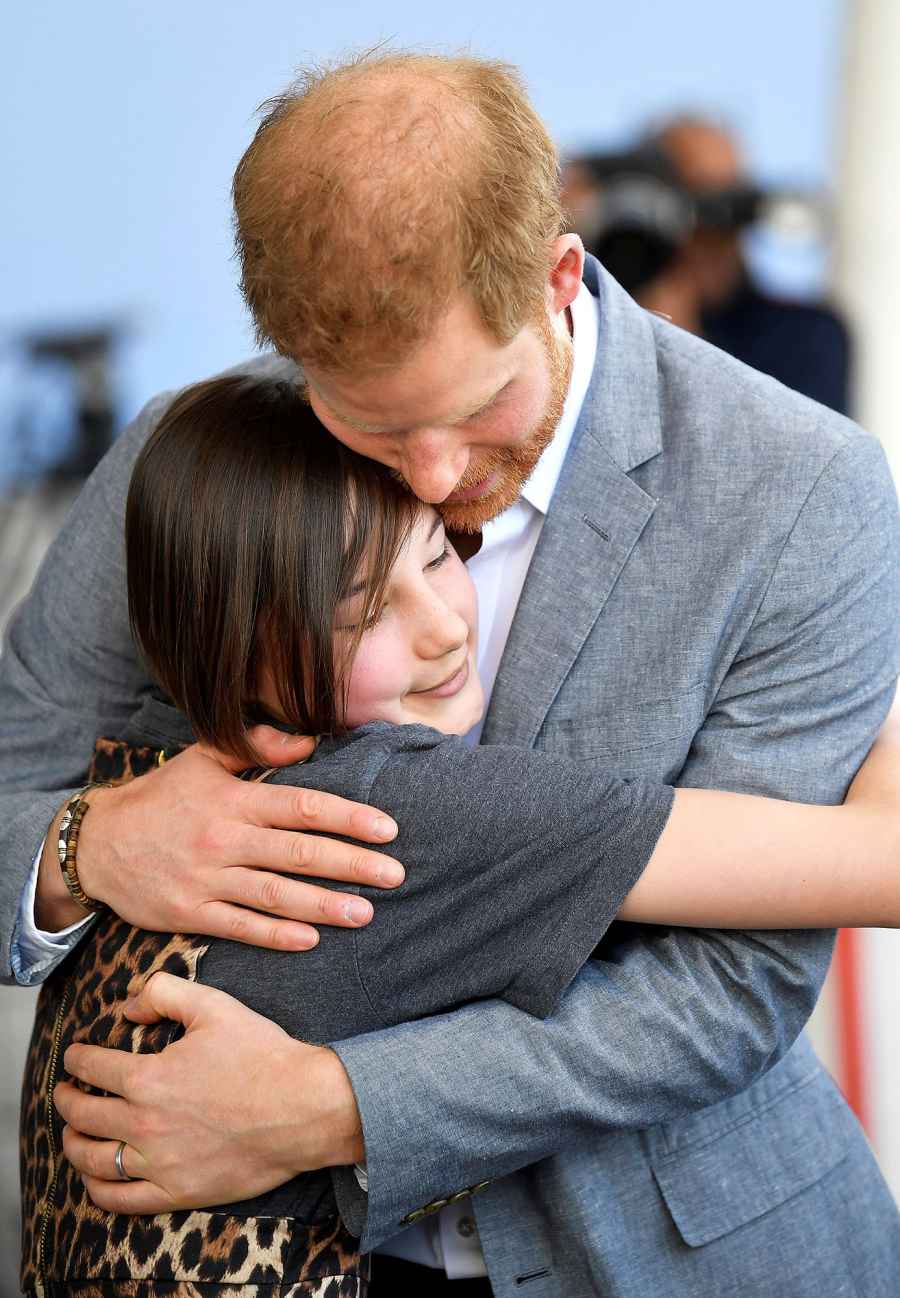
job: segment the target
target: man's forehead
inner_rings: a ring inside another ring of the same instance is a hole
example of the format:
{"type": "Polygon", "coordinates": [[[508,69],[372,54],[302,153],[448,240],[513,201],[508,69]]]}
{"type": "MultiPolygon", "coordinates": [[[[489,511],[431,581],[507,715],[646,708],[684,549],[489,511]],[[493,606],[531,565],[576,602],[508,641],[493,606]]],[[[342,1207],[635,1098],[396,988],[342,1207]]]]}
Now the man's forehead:
{"type": "Polygon", "coordinates": [[[461,293],[408,360],[393,366],[349,373],[321,371],[305,367],[307,379],[314,397],[336,415],[364,432],[388,432],[435,421],[454,422],[467,417],[494,398],[516,373],[528,351],[527,326],[507,343],[500,343],[484,326],[469,296],[461,293]]]}

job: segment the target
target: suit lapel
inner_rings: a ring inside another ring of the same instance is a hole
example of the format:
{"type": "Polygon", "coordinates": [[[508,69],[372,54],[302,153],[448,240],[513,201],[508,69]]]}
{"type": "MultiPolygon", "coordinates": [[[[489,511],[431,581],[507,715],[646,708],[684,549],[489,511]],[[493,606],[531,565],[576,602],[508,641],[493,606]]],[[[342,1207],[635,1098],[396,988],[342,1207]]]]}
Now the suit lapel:
{"type": "Polygon", "coordinates": [[[662,450],[655,343],[647,316],[591,258],[584,279],[600,302],[598,352],[591,384],[525,583],[496,680],[482,742],[532,745],[560,688],[573,665],[657,503],[628,476],[630,470],[662,450]]]}

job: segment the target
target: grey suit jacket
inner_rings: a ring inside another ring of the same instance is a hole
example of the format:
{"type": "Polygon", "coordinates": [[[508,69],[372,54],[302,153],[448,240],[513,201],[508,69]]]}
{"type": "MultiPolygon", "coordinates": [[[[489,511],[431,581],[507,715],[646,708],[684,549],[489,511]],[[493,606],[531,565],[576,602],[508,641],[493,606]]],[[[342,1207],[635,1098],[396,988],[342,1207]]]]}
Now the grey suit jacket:
{"type": "MultiPolygon", "coordinates": [[[[370,1196],[342,1176],[343,1209],[369,1248],[397,1230],[409,1215],[467,1185],[493,1178],[475,1209],[493,1287],[502,1298],[639,1298],[894,1295],[900,1263],[897,1217],[858,1128],[800,1036],[831,956],[829,935],[670,931],[622,926],[575,980],[557,1013],[541,1023],[496,1000],[337,1044],[364,1116],[370,1196]]],[[[598,759],[615,772],[822,802],[839,800],[889,706],[897,670],[898,526],[895,494],[880,446],[850,424],[637,308],[593,263],[585,277],[600,301],[600,341],[593,383],[528,576],[497,681],[484,738],[598,759]]],[[[127,470],[167,398],[149,406],[95,474],[13,626],[2,670],[2,956],[6,963],[12,915],[34,852],[63,790],[81,778],[87,736],[120,732],[147,682],[129,640],[123,609],[121,521],[127,470]]]]}

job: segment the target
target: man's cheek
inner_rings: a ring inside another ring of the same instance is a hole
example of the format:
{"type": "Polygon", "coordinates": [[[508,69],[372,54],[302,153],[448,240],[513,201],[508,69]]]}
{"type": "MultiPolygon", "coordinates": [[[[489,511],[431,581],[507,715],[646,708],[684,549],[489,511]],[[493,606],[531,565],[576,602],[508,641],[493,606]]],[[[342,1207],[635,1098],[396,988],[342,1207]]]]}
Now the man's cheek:
{"type": "Polygon", "coordinates": [[[539,388],[529,393],[527,398],[520,398],[498,415],[495,436],[495,444],[512,448],[520,446],[528,441],[536,425],[540,422],[547,400],[539,388]]]}

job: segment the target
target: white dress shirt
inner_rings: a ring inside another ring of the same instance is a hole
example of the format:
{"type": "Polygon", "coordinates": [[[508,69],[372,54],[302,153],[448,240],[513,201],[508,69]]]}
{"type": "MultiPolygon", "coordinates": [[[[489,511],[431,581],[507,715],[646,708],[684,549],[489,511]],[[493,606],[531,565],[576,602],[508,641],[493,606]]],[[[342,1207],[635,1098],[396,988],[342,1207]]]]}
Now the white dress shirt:
{"type": "MultiPolygon", "coordinates": [[[[597,303],[583,284],[570,307],[574,362],[568,391],[558,428],[515,504],[483,528],[481,550],[467,563],[477,591],[480,622],[478,664],[487,706],[529,567],[586,397],[596,358],[599,328],[597,303]]],[[[384,1243],[378,1251],[446,1271],[451,1280],[487,1275],[470,1201],[465,1199],[408,1228],[384,1243]]],[[[19,983],[31,983],[65,956],[72,944],[70,935],[91,921],[87,919],[57,934],[41,932],[34,923],[34,902],[40,851],[22,897],[12,951],[13,969],[19,983]]],[[[480,722],[466,738],[477,744],[482,727],[480,722]]],[[[364,1168],[357,1169],[359,1182],[366,1189],[364,1168]]]]}

